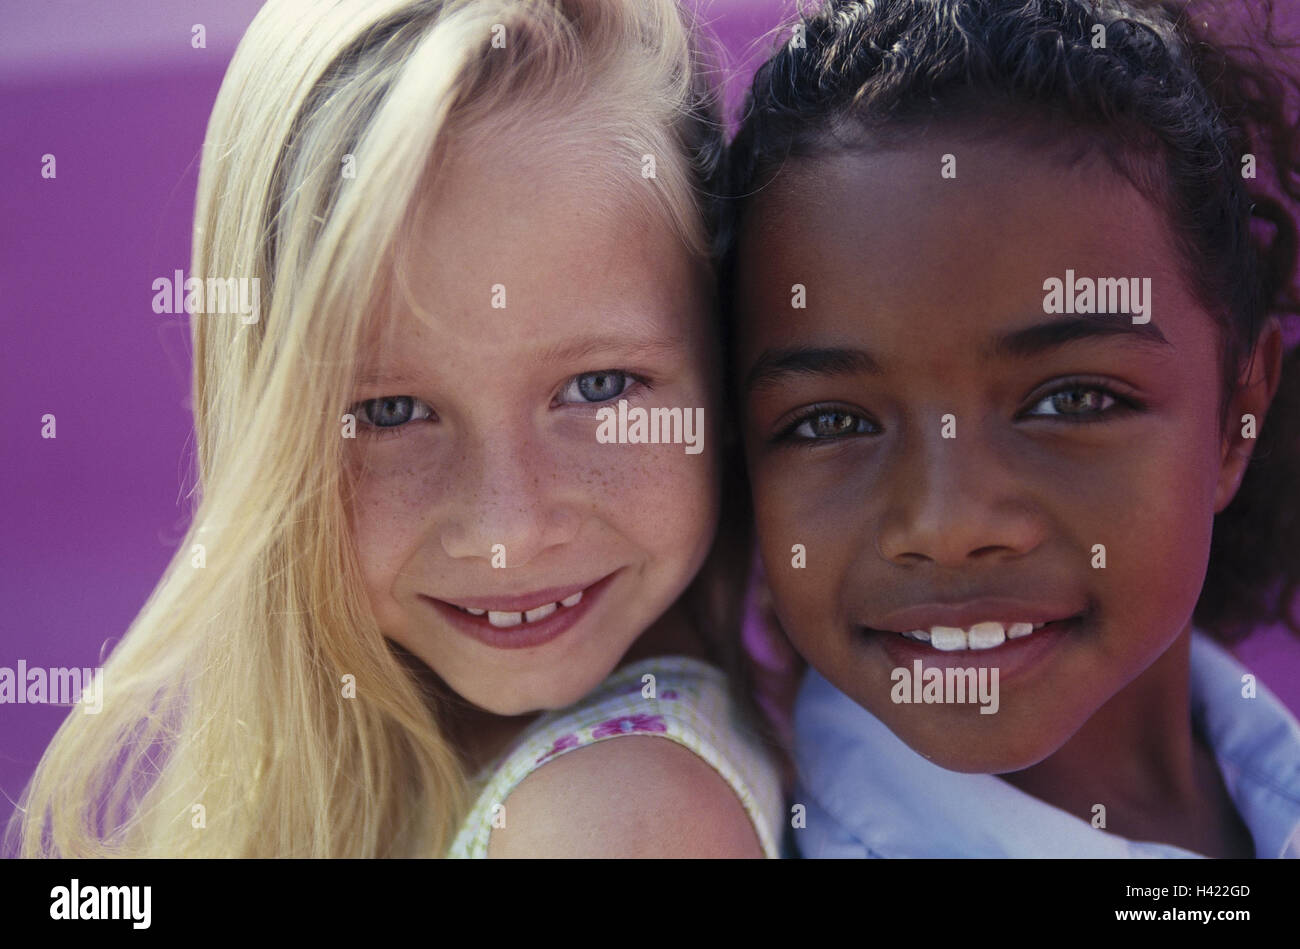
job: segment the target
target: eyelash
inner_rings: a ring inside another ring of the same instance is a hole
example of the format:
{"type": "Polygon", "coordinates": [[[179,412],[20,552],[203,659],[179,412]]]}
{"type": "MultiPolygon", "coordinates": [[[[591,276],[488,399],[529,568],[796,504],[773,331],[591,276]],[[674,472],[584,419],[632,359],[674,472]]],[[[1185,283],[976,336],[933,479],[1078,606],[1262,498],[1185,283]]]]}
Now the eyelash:
{"type": "Polygon", "coordinates": [[[569,405],[590,406],[603,405],[624,397],[636,386],[642,386],[648,391],[654,388],[653,383],[647,378],[622,369],[604,369],[590,372],[586,372],[570,377],[561,388],[560,394],[562,394],[584,377],[590,376],[618,374],[624,377],[628,384],[622,391],[603,400],[595,401],[556,402],[557,405],[569,405]]]}
{"type": "Polygon", "coordinates": [[[782,428],[772,441],[808,447],[819,443],[839,441],[845,438],[871,433],[856,432],[849,435],[825,436],[815,436],[809,437],[796,435],[795,431],[802,425],[823,415],[836,414],[850,417],[869,424],[873,424],[864,416],[838,405],[824,403],[811,406],[782,428]]]}
{"type": "MultiPolygon", "coordinates": [[[[1103,410],[1079,415],[1057,414],[1022,414],[1017,418],[1046,418],[1069,424],[1093,424],[1142,410],[1146,407],[1137,400],[1120,395],[1109,385],[1096,380],[1084,379],[1071,379],[1057,385],[1035,399],[1029,407],[1033,408],[1058,395],[1070,391],[1097,392],[1113,400],[1114,404],[1103,410]]],[[[867,432],[856,432],[846,435],[817,436],[809,437],[793,434],[801,425],[825,414],[841,414],[874,426],[869,418],[834,404],[817,404],[810,407],[780,430],[772,441],[805,447],[875,433],[867,432]]]]}
{"type": "Polygon", "coordinates": [[[1068,424],[1094,424],[1104,422],[1120,416],[1144,410],[1145,406],[1136,400],[1119,394],[1111,385],[1101,380],[1082,378],[1075,378],[1056,385],[1033,401],[1031,408],[1036,407],[1051,398],[1066,392],[1077,391],[1086,393],[1096,392],[1113,400],[1114,405],[1099,411],[1076,415],[1060,413],[1049,415],[1038,414],[1021,416],[1028,418],[1048,418],[1068,424]]]}
{"type": "MultiPolygon", "coordinates": [[[[367,437],[379,440],[400,437],[417,421],[431,421],[436,419],[436,413],[424,402],[412,396],[400,395],[387,395],[357,402],[348,410],[356,417],[367,437]],[[428,411],[430,417],[421,419],[413,418],[397,425],[381,426],[366,420],[367,408],[392,399],[410,399],[414,404],[413,412],[422,407],[428,411]]],[[[579,380],[586,376],[619,374],[625,378],[627,385],[623,390],[602,401],[558,402],[552,403],[558,405],[601,405],[625,396],[637,385],[651,391],[653,385],[650,380],[642,376],[618,369],[607,369],[581,373],[569,378],[561,389],[561,395],[579,380]]]]}
{"type": "Polygon", "coordinates": [[[416,421],[431,421],[436,417],[431,407],[422,401],[411,396],[399,395],[389,395],[361,401],[354,404],[349,411],[356,417],[360,428],[367,437],[380,440],[399,437],[416,421]],[[412,418],[398,425],[381,426],[367,420],[368,408],[377,406],[386,400],[409,399],[413,402],[413,414],[422,407],[430,413],[428,418],[420,419],[412,418]]]}

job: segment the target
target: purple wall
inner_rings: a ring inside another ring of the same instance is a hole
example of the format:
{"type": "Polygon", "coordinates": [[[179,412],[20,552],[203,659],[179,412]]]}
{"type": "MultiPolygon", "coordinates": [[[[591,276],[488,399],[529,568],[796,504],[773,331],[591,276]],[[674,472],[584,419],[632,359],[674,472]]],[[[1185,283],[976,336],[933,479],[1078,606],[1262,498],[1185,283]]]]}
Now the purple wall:
{"type": "MultiPolygon", "coordinates": [[[[0,666],[94,666],[125,630],[154,587],[188,520],[187,490],[193,468],[191,418],[188,404],[189,342],[184,318],[155,315],[151,308],[151,280],[189,266],[189,236],[200,146],[206,121],[232,48],[259,4],[248,0],[170,2],[165,12],[143,0],[113,3],[111,19],[97,2],[52,0],[10,7],[0,37],[0,236],[0,301],[5,339],[0,354],[0,400],[7,423],[0,428],[0,666]],[[41,438],[41,417],[49,412],[57,417],[57,439],[41,438]],[[191,25],[207,27],[207,49],[190,47],[191,25]],[[41,178],[41,155],[56,156],[57,178],[41,178]]],[[[0,791],[14,801],[66,711],[58,707],[0,704],[0,791]]],[[[789,0],[703,0],[707,19],[731,51],[730,67],[739,70],[768,47],[758,37],[778,21],[789,0]]],[[[1238,652],[1292,708],[1300,709],[1300,649],[1277,631],[1264,631],[1238,652]]]]}

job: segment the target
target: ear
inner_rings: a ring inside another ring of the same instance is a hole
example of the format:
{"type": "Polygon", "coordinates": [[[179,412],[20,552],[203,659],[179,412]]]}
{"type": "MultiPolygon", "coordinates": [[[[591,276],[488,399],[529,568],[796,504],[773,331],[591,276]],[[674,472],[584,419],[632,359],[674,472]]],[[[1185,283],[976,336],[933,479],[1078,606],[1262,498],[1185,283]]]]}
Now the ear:
{"type": "Polygon", "coordinates": [[[1215,491],[1215,513],[1221,512],[1231,502],[1238,490],[1255,447],[1265,416],[1279,385],[1284,344],[1281,328],[1276,318],[1270,318],[1261,333],[1248,365],[1237,382],[1237,387],[1229,402],[1221,454],[1221,467],[1215,491]],[[1252,429],[1245,418],[1253,415],[1253,437],[1246,436],[1252,429]]]}

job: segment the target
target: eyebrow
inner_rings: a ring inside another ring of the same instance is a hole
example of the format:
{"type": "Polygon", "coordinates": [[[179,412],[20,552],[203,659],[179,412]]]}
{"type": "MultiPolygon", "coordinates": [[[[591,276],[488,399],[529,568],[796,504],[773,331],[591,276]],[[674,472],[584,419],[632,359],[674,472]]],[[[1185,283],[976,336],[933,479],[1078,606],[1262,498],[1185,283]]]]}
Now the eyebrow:
{"type": "Polygon", "coordinates": [[[1124,313],[1090,315],[1082,317],[1068,317],[1045,323],[1036,324],[1001,336],[985,351],[989,356],[1027,359],[1071,342],[1100,337],[1125,336],[1137,343],[1156,346],[1172,346],[1154,323],[1133,323],[1131,314],[1124,313]]]}
{"type": "Polygon", "coordinates": [[[884,371],[878,361],[865,350],[845,348],[819,348],[796,347],[764,351],[747,374],[743,388],[748,392],[773,386],[787,376],[802,375],[880,374],[884,371]]]}
{"type": "Polygon", "coordinates": [[[403,373],[379,370],[361,374],[356,377],[355,384],[359,387],[375,386],[381,384],[397,386],[415,385],[418,380],[403,373]]]}
{"type": "MultiPolygon", "coordinates": [[[[1030,326],[998,337],[984,352],[989,357],[1028,359],[1076,341],[1103,337],[1124,336],[1147,346],[1172,346],[1154,323],[1132,323],[1132,314],[1120,313],[1065,318],[1030,326]]],[[[743,390],[750,392],[777,385],[786,377],[796,375],[848,375],[855,374],[878,375],[884,372],[881,362],[868,351],[856,348],[827,348],[794,347],[764,351],[747,374],[743,390]]]]}
{"type": "Polygon", "coordinates": [[[583,336],[547,347],[536,355],[536,361],[544,364],[553,363],[576,362],[598,354],[616,352],[620,358],[659,358],[682,354],[686,349],[685,341],[678,337],[667,336],[639,337],[628,334],[583,336]]]}
{"type": "MultiPolygon", "coordinates": [[[[687,350],[684,340],[676,337],[638,337],[630,334],[620,335],[607,334],[583,336],[549,346],[529,358],[530,363],[540,365],[575,362],[603,353],[615,353],[618,359],[661,358],[682,354],[687,350]]],[[[366,371],[358,375],[356,382],[358,386],[371,386],[383,383],[393,385],[413,385],[419,383],[419,376],[410,374],[401,368],[395,366],[387,371],[383,369],[366,371]]],[[[611,365],[596,367],[600,369],[619,368],[611,365]]]]}

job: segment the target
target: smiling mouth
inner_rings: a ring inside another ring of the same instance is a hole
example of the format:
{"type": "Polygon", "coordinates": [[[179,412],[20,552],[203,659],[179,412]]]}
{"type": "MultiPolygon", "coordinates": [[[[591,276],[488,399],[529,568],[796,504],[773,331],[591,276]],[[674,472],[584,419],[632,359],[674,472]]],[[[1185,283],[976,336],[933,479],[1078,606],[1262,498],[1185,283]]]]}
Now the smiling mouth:
{"type": "Polygon", "coordinates": [[[539,629],[566,622],[566,614],[572,611],[576,614],[586,610],[593,598],[598,597],[619,571],[615,571],[584,585],[571,584],[538,590],[531,593],[471,595],[457,597],[459,601],[430,597],[425,597],[440,606],[459,614],[463,620],[487,631],[494,629],[525,633],[535,626],[539,629]]]}
{"type": "Polygon", "coordinates": [[[498,628],[508,628],[536,622],[547,618],[561,609],[575,607],[582,601],[585,589],[559,600],[543,603],[533,608],[522,610],[496,610],[467,607],[446,601],[442,602],[470,616],[485,617],[489,624],[498,628]]]}
{"type": "Polygon", "coordinates": [[[901,637],[913,642],[927,644],[936,651],[945,652],[994,649],[1009,641],[1030,637],[1044,630],[1066,630],[1076,625],[1084,617],[1080,614],[1071,617],[1045,622],[1006,621],[992,620],[978,622],[966,627],[936,625],[904,631],[881,630],[864,627],[869,632],[901,637]]]}

